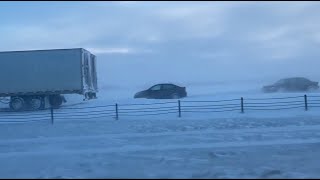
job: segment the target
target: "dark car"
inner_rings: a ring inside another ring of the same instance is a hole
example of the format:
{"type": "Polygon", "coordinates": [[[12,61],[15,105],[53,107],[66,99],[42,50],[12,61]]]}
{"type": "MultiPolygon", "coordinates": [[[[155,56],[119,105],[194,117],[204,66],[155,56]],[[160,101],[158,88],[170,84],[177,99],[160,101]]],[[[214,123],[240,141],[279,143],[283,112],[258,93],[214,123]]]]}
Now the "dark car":
{"type": "Polygon", "coordinates": [[[318,82],[310,81],[309,79],[301,77],[295,77],[291,78],[288,78],[282,79],[271,85],[265,86],[263,87],[263,91],[266,92],[288,91],[303,91],[314,90],[319,88],[318,82]]]}
{"type": "Polygon", "coordinates": [[[187,95],[186,89],[185,87],[181,87],[173,84],[157,84],[146,90],[142,91],[139,92],[134,95],[134,98],[139,98],[158,99],[176,99],[184,97],[188,96],[187,95]]]}

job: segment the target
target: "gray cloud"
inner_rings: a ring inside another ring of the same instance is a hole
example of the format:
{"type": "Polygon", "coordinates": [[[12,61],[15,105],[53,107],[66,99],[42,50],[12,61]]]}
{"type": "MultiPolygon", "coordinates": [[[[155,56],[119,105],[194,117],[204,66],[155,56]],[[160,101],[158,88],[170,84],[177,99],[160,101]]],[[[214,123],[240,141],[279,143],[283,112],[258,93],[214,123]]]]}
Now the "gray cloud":
{"type": "Polygon", "coordinates": [[[317,71],[311,68],[320,65],[318,48],[320,41],[320,25],[316,24],[320,16],[320,4],[316,2],[161,2],[96,2],[68,3],[63,5],[59,6],[57,2],[54,7],[60,13],[50,11],[40,14],[35,13],[38,17],[29,18],[27,22],[12,17],[12,22],[4,21],[0,28],[1,50],[83,47],[91,50],[99,55],[100,65],[107,75],[105,82],[122,82],[129,78],[150,81],[163,81],[169,79],[179,81],[207,81],[219,79],[241,79],[298,75],[304,75],[318,77],[317,71]],[[125,72],[119,76],[119,72],[125,72]]]}

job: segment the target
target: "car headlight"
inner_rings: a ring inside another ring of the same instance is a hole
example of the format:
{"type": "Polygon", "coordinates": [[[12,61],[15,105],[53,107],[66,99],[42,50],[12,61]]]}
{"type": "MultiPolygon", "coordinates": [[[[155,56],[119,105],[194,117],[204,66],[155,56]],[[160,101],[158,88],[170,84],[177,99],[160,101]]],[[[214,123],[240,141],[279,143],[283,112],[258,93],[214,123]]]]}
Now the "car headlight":
{"type": "Polygon", "coordinates": [[[138,97],[142,95],[144,93],[141,92],[139,92],[135,94],[134,97],[138,97]]]}

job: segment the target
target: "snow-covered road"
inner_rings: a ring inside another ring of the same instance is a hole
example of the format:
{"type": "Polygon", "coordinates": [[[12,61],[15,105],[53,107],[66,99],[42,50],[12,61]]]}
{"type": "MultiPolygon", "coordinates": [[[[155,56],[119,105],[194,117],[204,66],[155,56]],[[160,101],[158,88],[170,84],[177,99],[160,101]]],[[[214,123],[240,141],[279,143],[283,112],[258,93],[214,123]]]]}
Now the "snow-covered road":
{"type": "MultiPolygon", "coordinates": [[[[320,122],[301,119],[305,124],[291,124],[283,125],[283,122],[290,122],[289,118],[285,119],[270,119],[251,126],[239,126],[244,120],[233,121],[226,119],[220,119],[226,126],[213,125],[218,120],[163,120],[160,124],[159,120],[125,121],[98,121],[87,122],[83,121],[76,124],[69,121],[62,121],[52,125],[44,123],[24,124],[15,124],[5,125],[0,128],[2,132],[9,131],[21,132],[24,136],[19,136],[3,139],[0,143],[0,173],[2,178],[60,178],[118,178],[122,177],[133,178],[233,178],[239,177],[244,178],[285,177],[308,177],[312,178],[319,177],[320,173],[317,168],[317,160],[320,156],[320,122]]],[[[247,123],[255,120],[246,118],[247,123]]]]}

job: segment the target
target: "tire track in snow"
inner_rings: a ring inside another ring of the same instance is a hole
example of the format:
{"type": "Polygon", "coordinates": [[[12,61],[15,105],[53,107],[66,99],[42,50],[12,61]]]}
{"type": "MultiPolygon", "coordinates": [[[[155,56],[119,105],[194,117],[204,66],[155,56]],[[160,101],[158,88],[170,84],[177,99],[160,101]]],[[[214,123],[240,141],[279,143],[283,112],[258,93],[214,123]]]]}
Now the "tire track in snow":
{"type": "Polygon", "coordinates": [[[0,157],[3,157],[15,155],[33,155],[50,154],[97,153],[126,152],[126,148],[128,152],[137,151],[166,150],[198,148],[221,147],[268,145],[286,143],[291,144],[295,142],[302,143],[318,143],[320,140],[320,134],[319,130],[320,126],[303,126],[301,127],[293,127],[263,128],[249,129],[206,131],[199,131],[180,133],[182,132],[160,133],[150,133],[144,134],[138,133],[115,135],[112,136],[106,135],[99,136],[63,138],[55,138],[33,139],[10,141],[0,143],[1,147],[0,157]],[[50,151],[50,149],[55,149],[55,151],[50,151]],[[140,139],[133,139],[135,138],[142,138],[140,139]],[[18,148],[21,152],[17,151],[18,148]]]}
{"type": "Polygon", "coordinates": [[[309,139],[293,139],[289,140],[287,139],[283,139],[268,141],[261,141],[239,142],[231,142],[209,143],[200,143],[181,145],[177,145],[173,144],[164,146],[163,145],[151,146],[128,145],[118,148],[111,148],[107,147],[103,148],[85,149],[73,150],[53,151],[47,151],[25,152],[16,152],[0,153],[0,157],[4,157],[7,158],[11,156],[17,157],[20,156],[38,156],[43,155],[41,156],[54,155],[77,155],[99,153],[105,154],[106,153],[125,153],[129,152],[150,151],[166,151],[179,150],[184,149],[184,150],[188,149],[192,150],[197,149],[223,148],[244,147],[260,146],[277,145],[286,145],[307,144],[311,144],[320,143],[320,138],[315,139],[314,137],[309,139]]]}
{"type": "Polygon", "coordinates": [[[10,144],[15,143],[38,143],[57,142],[57,143],[61,142],[90,140],[105,139],[115,139],[128,138],[128,137],[132,138],[137,137],[137,138],[146,137],[168,136],[195,135],[207,135],[209,134],[214,135],[227,134],[250,133],[259,133],[261,134],[266,133],[289,132],[301,132],[305,131],[308,132],[315,131],[320,133],[320,125],[313,125],[315,126],[309,125],[311,126],[295,126],[275,127],[259,128],[237,129],[226,129],[220,130],[216,129],[196,130],[187,131],[171,132],[166,132],[144,133],[115,133],[95,135],[79,136],[70,136],[52,137],[30,138],[21,139],[1,140],[0,145],[10,144]]]}

